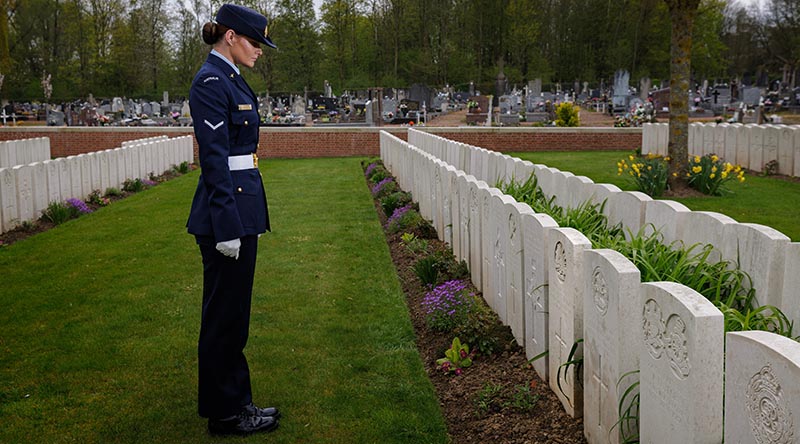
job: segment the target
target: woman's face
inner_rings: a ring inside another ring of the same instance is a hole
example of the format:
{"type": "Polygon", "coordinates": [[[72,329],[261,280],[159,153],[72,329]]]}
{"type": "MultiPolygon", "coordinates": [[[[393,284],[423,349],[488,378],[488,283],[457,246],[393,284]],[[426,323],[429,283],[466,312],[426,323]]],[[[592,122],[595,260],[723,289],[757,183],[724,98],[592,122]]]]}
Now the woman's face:
{"type": "Polygon", "coordinates": [[[259,43],[246,36],[239,34],[234,34],[233,39],[234,43],[231,49],[231,54],[236,64],[241,64],[250,68],[253,68],[256,61],[263,51],[262,50],[259,43]]]}

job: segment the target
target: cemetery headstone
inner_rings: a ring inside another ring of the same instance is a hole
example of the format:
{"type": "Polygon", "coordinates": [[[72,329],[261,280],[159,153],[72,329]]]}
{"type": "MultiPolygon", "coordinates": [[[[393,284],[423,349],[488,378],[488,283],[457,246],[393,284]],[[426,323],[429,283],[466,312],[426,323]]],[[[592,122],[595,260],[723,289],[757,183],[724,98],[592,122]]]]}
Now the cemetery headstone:
{"type": "Polygon", "coordinates": [[[674,282],[643,283],[640,306],[642,310],[641,329],[643,343],[640,347],[640,400],[639,421],[641,442],[709,443],[719,444],[722,440],[724,327],[722,313],[704,297],[693,290],[674,282]]]}
{"type": "Polygon", "coordinates": [[[726,339],[725,374],[725,443],[794,443],[800,436],[797,420],[800,413],[800,387],[797,383],[800,379],[800,345],[788,338],[764,331],[728,332],[726,339]]]}

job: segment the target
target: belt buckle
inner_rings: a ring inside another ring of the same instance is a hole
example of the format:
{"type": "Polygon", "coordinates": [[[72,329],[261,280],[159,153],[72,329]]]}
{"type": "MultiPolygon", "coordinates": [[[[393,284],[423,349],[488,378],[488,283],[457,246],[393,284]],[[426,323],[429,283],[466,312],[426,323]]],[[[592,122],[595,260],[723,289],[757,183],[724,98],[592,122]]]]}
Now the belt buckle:
{"type": "Polygon", "coordinates": [[[258,157],[256,153],[252,153],[254,168],[258,168],[258,157]]]}

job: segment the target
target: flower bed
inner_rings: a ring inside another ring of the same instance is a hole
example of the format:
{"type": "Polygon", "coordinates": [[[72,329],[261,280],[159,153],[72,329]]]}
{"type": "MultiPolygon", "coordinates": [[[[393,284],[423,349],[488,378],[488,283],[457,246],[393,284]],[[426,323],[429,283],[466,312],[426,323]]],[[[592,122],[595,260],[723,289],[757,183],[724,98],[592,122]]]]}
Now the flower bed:
{"type": "MultiPolygon", "coordinates": [[[[402,285],[417,338],[417,346],[428,374],[437,392],[448,427],[452,442],[471,443],[499,442],[506,443],[546,442],[551,443],[585,443],[582,420],[570,418],[546,383],[540,380],[527,360],[523,349],[514,342],[510,329],[502,324],[488,308],[477,290],[454,262],[450,248],[435,237],[437,233],[428,227],[414,227],[412,236],[407,227],[390,231],[387,227],[387,218],[381,199],[375,199],[375,207],[386,235],[392,258],[402,285]],[[466,293],[465,297],[476,293],[473,321],[466,327],[456,328],[461,343],[469,345],[467,355],[471,361],[469,367],[461,363],[459,376],[452,365],[443,368],[445,353],[453,344],[455,333],[433,328],[429,323],[433,302],[457,293],[461,294],[466,293]],[[441,288],[437,295],[430,286],[423,283],[414,268],[422,260],[431,257],[444,265],[438,267],[434,281],[443,284],[458,278],[463,284],[450,283],[450,292],[441,288]],[[482,335],[482,340],[470,342],[464,339],[486,329],[491,333],[482,335]],[[493,353],[481,353],[482,350],[494,349],[493,353]]],[[[369,166],[376,162],[367,162],[362,166],[371,173],[378,168],[369,166]]],[[[371,174],[365,174],[370,190],[376,184],[370,180],[371,174]]],[[[415,211],[413,205],[406,212],[415,211]]]]}

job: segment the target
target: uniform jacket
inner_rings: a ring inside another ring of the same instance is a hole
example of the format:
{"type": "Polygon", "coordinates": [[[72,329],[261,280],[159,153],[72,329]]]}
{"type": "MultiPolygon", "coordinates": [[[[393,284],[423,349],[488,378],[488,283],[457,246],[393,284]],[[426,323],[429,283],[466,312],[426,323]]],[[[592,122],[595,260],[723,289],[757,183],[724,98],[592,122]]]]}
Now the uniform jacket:
{"type": "Polygon", "coordinates": [[[198,144],[201,175],[194,197],[187,225],[188,232],[202,238],[212,237],[215,242],[225,241],[265,232],[270,229],[267,203],[260,172],[256,169],[229,171],[228,156],[247,155],[256,152],[259,139],[259,117],[256,96],[241,76],[235,72],[231,66],[215,55],[209,54],[207,60],[199,70],[192,83],[189,101],[196,139],[198,144]]]}

